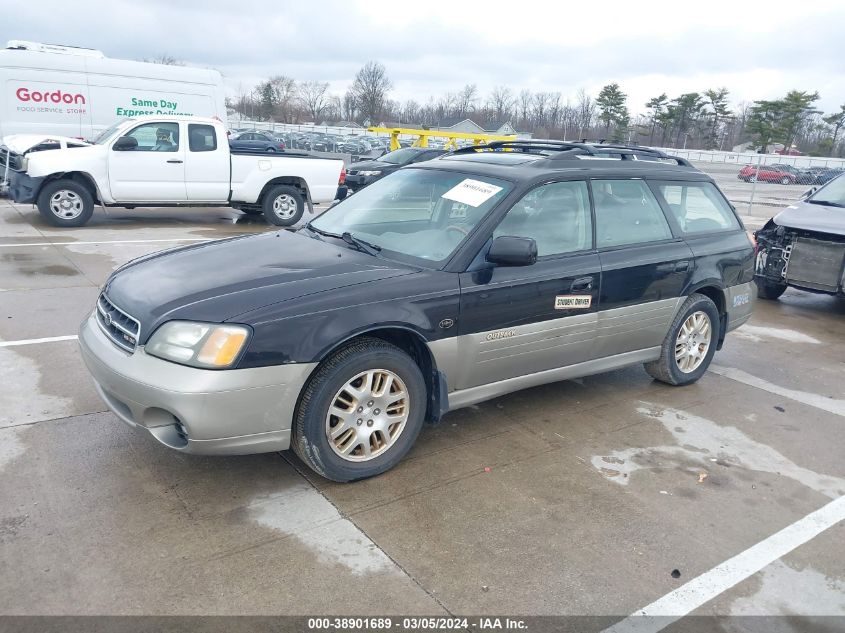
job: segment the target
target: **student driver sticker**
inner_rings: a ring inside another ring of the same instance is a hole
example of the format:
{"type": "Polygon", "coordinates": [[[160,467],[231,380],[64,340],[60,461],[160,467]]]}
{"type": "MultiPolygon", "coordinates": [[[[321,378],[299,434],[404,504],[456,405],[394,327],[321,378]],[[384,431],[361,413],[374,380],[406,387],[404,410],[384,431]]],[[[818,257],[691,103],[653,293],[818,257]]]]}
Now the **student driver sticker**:
{"type": "Polygon", "coordinates": [[[591,305],[591,295],[562,295],[556,296],[554,305],[555,309],[588,309],[591,305]]]}
{"type": "Polygon", "coordinates": [[[502,188],[485,182],[471,179],[465,179],[448,191],[442,194],[442,198],[450,200],[476,208],[485,202],[490,198],[502,190],[502,188]]]}

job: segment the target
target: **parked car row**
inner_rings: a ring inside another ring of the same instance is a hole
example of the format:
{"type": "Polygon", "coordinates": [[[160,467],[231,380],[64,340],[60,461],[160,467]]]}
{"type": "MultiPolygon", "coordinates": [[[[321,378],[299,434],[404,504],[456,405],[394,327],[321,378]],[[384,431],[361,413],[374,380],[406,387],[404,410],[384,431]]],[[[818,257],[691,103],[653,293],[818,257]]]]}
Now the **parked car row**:
{"type": "Polygon", "coordinates": [[[772,164],[768,165],[745,165],[738,174],[738,179],[748,182],[756,181],[761,182],[777,183],[785,185],[797,184],[810,185],[820,185],[826,183],[845,172],[845,169],[822,167],[799,168],[791,165],[783,164],[772,164]]]}

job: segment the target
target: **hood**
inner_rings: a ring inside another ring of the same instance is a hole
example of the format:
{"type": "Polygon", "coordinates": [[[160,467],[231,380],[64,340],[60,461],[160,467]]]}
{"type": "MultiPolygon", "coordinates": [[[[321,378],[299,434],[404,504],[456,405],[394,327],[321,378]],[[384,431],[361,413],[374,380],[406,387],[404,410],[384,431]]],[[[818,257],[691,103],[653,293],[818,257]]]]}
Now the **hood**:
{"type": "Polygon", "coordinates": [[[788,207],[775,216],[773,220],[776,224],[796,229],[845,236],[845,208],[808,203],[804,200],[788,207]]]}
{"type": "Polygon", "coordinates": [[[86,146],[90,144],[80,139],[69,137],[52,135],[36,134],[18,134],[14,135],[9,135],[2,138],[2,145],[15,153],[22,155],[32,150],[39,151],[49,149],[67,149],[68,144],[79,146],[86,146]]]}
{"type": "Polygon", "coordinates": [[[350,164],[349,170],[361,171],[362,170],[379,170],[383,171],[391,169],[396,169],[402,166],[401,165],[375,160],[369,160],[367,161],[362,161],[350,164]]]}
{"type": "Polygon", "coordinates": [[[129,263],[114,273],[104,288],[111,301],[142,323],[141,343],[163,322],[174,318],[220,323],[261,307],[335,289],[408,274],[415,272],[415,268],[386,261],[355,250],[286,231],[192,245],[147,256],[129,263]]]}

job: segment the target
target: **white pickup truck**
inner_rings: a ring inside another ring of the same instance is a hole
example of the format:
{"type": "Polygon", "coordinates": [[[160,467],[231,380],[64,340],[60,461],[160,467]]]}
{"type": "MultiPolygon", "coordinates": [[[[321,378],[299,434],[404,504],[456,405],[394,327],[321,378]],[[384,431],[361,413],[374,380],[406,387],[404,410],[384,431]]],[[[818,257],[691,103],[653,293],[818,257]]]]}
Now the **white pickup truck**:
{"type": "Polygon", "coordinates": [[[230,206],[249,214],[263,214],[269,222],[282,226],[293,225],[301,218],[306,207],[313,213],[313,203],[333,202],[345,174],[342,161],[289,152],[270,153],[230,149],[225,127],[219,120],[185,116],[149,116],[123,120],[102,132],[91,144],[56,143],[57,149],[45,149],[42,143],[36,151],[16,152],[9,148],[0,151],[0,170],[7,172],[10,198],[19,203],[35,203],[48,223],[62,227],[81,227],[91,218],[95,204],[119,207],[208,206],[230,206]]]}

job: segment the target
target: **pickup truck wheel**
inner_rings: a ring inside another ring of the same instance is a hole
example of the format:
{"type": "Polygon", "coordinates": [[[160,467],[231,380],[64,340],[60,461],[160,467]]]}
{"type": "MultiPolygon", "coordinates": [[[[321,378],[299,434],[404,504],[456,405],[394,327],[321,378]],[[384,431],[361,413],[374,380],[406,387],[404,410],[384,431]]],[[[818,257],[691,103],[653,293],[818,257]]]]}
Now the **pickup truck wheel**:
{"type": "Polygon", "coordinates": [[[59,227],[79,227],[85,225],[93,215],[94,205],[93,197],[89,191],[78,182],[70,180],[56,180],[46,184],[41,191],[37,200],[37,206],[41,214],[49,224],[59,227]]]}
{"type": "Polygon", "coordinates": [[[715,353],[719,338],[720,318],[715,304],[710,298],[701,294],[695,293],[687,298],[678,313],[663,343],[659,359],[644,364],[647,373],[657,380],[672,385],[685,385],[697,381],[706,371],[715,353]]]}
{"type": "Polygon", "coordinates": [[[270,189],[265,196],[263,202],[263,212],[268,222],[278,226],[291,226],[295,224],[301,219],[304,212],[304,201],[302,195],[296,188],[285,185],[280,185],[270,189]]]}
{"type": "Polygon", "coordinates": [[[364,338],[353,342],[333,355],[319,368],[303,390],[294,418],[291,445],[298,456],[311,468],[326,478],[341,482],[357,480],[381,474],[396,465],[410,449],[422,428],[427,400],[425,383],[418,365],[402,350],[380,339],[364,338]]]}

